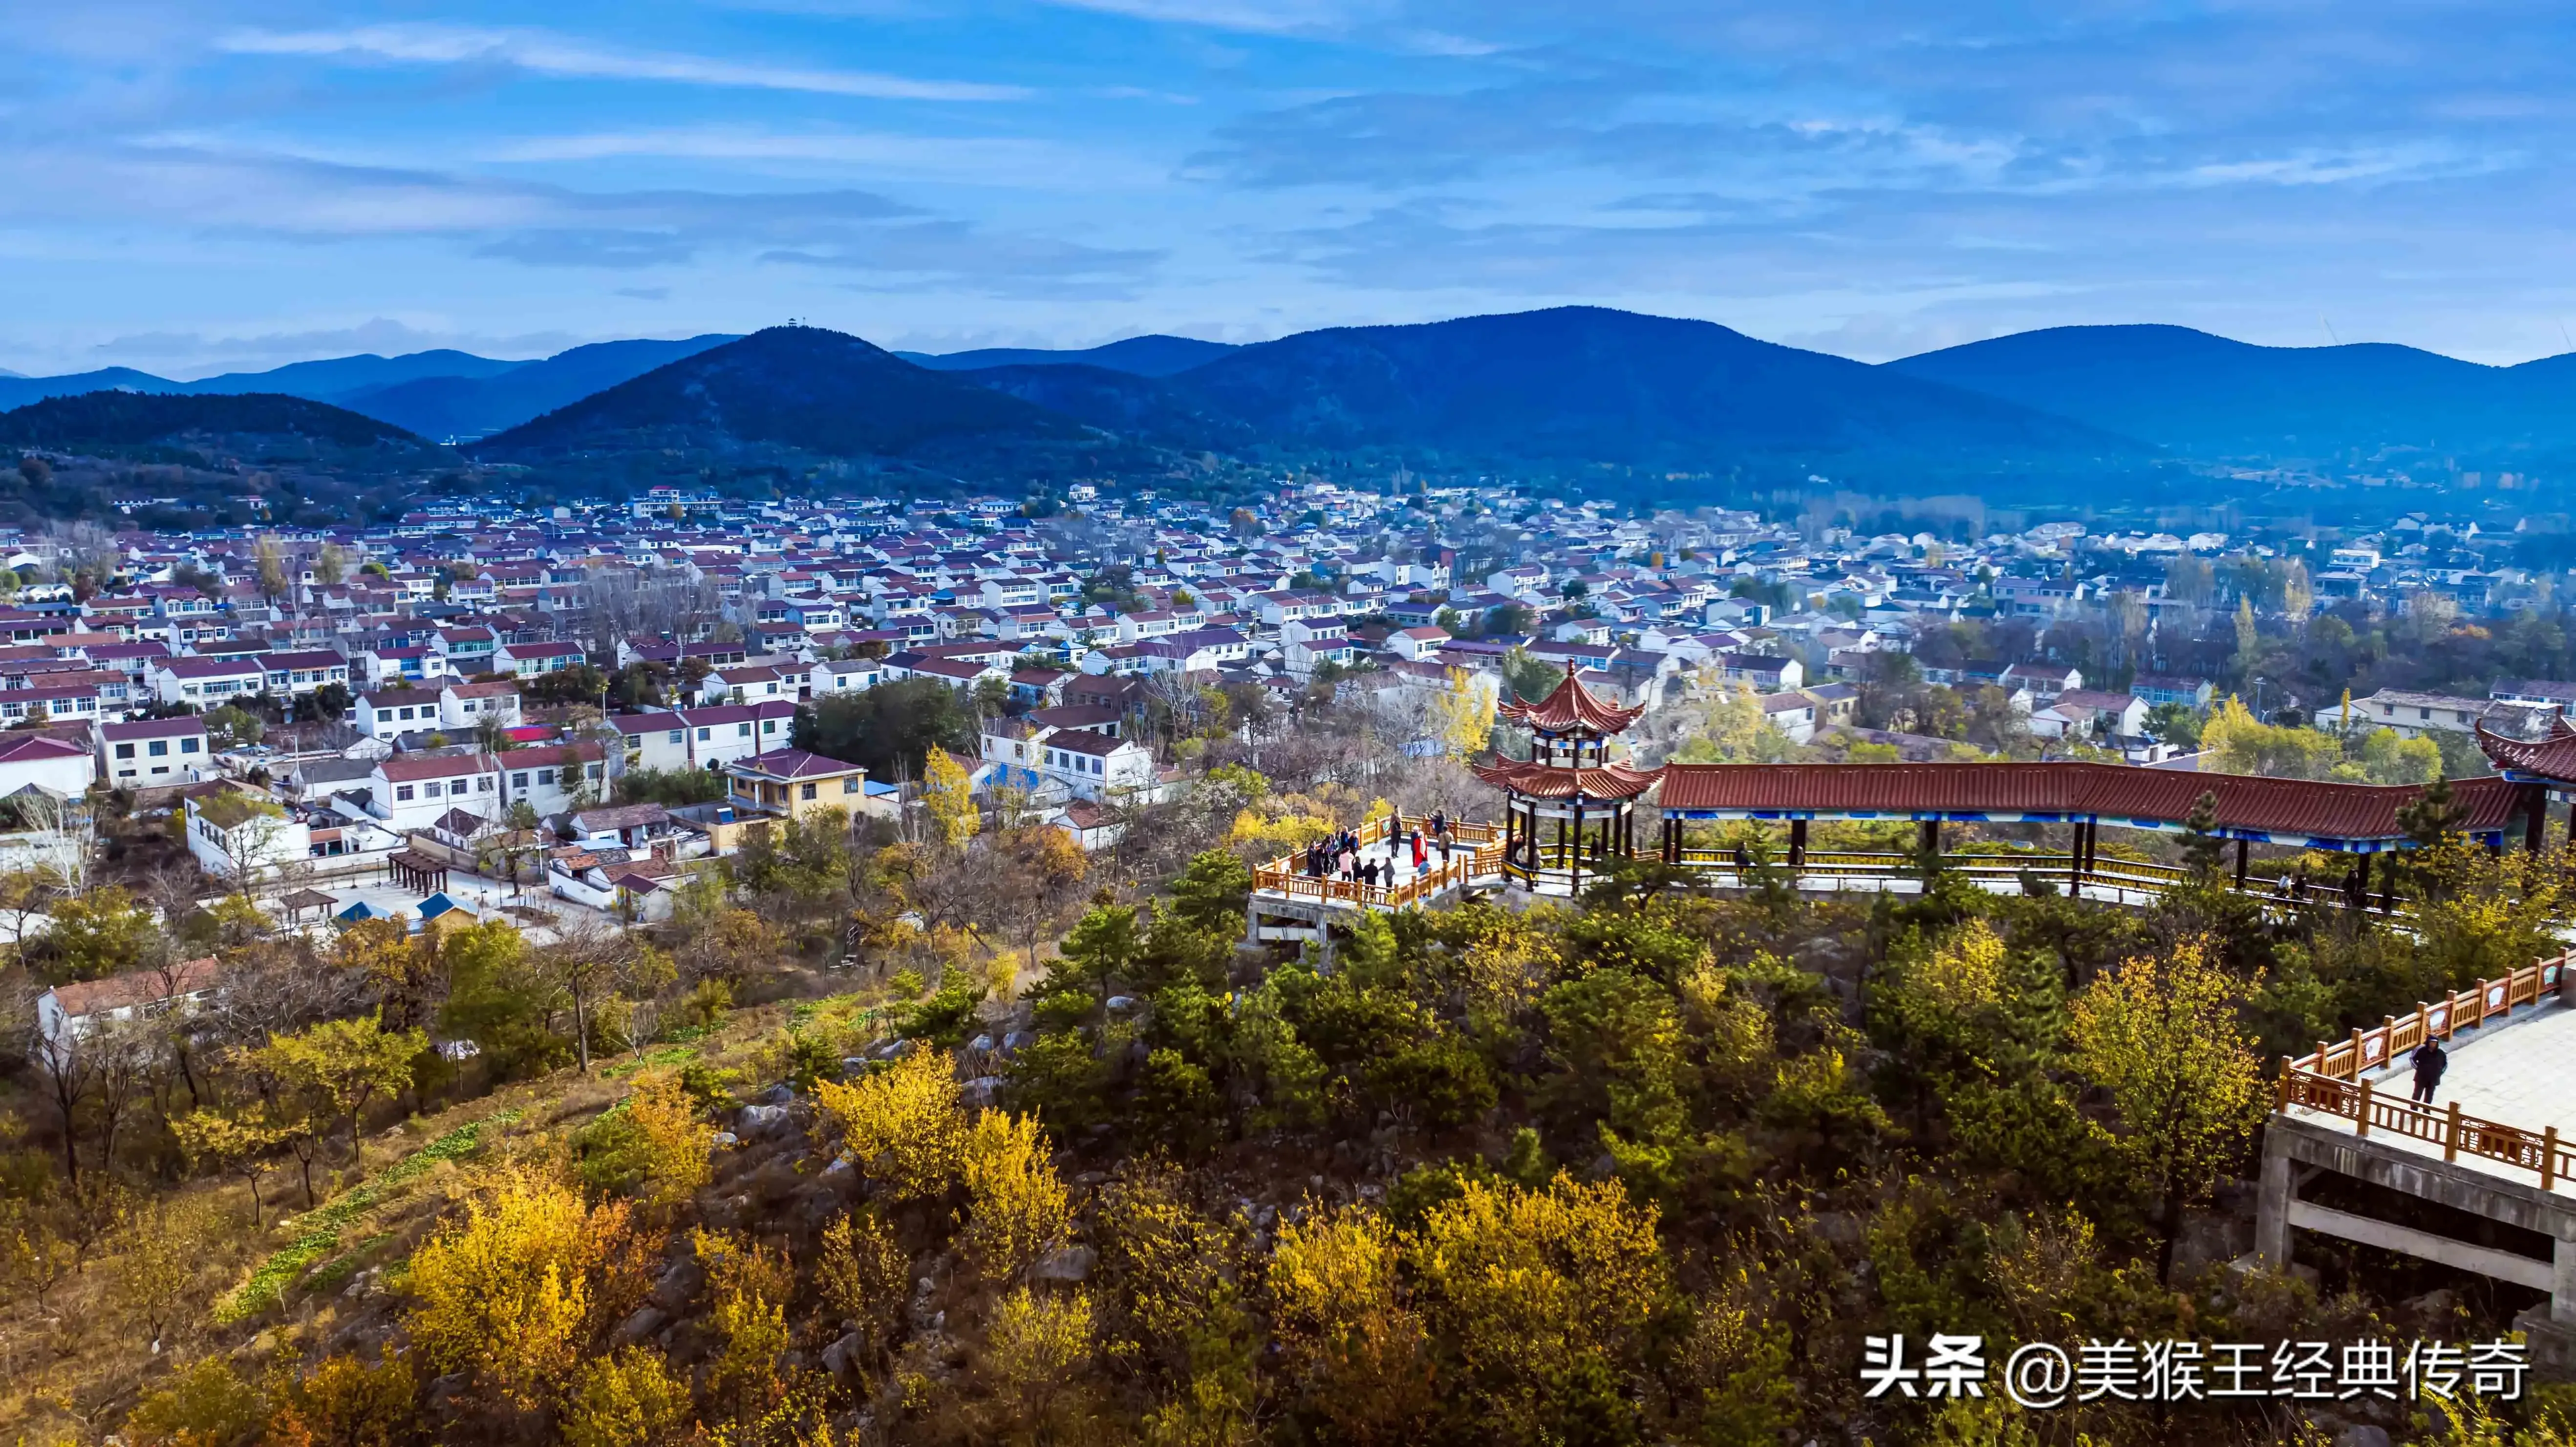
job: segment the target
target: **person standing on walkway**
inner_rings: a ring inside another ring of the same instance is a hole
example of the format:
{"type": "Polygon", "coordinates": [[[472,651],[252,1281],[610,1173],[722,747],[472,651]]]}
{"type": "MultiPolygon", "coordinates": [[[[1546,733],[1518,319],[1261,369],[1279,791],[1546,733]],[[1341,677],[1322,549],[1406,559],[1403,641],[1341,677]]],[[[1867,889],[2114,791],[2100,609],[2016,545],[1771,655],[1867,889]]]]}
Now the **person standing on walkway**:
{"type": "Polygon", "coordinates": [[[2447,1056],[2438,1039],[2429,1037],[2409,1056],[2414,1069],[2413,1102],[2429,1109],[2434,1103],[2435,1092],[2447,1066],[2447,1056]]]}

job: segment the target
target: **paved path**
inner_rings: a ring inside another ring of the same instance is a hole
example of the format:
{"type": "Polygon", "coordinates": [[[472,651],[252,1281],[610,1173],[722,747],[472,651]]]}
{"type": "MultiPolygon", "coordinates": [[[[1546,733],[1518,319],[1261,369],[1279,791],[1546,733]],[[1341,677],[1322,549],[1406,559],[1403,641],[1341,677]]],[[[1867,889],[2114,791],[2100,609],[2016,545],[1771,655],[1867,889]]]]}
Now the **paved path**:
{"type": "MultiPolygon", "coordinates": [[[[2512,1019],[2457,1033],[2445,1046],[2451,1059],[2436,1097],[2436,1108],[2446,1109],[2456,1099],[2464,1114],[2538,1133],[2555,1124],[2563,1139],[2576,1139],[2576,1010],[2554,999],[2515,1012],[2512,1019]]],[[[2413,1069],[2403,1059],[2366,1075],[2376,1093],[2403,1099],[2411,1095],[2413,1069]]],[[[2537,1189],[2538,1174],[2463,1152],[2456,1163],[2488,1171],[2537,1189]]],[[[2438,1144],[2375,1129],[2371,1139],[2438,1158],[2442,1150],[2438,1144]]],[[[2293,1113],[2349,1131],[2351,1121],[2306,1109],[2293,1113]]],[[[2576,1182],[2561,1180],[2555,1187],[2560,1194],[2576,1194],[2576,1182]]]]}

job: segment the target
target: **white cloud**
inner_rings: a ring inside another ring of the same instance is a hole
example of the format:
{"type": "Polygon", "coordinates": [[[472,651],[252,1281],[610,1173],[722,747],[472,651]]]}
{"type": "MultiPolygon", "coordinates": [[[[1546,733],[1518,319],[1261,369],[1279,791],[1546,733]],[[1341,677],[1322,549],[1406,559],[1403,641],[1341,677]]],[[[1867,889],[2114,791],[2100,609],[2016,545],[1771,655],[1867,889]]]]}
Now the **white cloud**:
{"type": "Polygon", "coordinates": [[[632,157],[828,165],[963,184],[1060,188],[1158,184],[1168,178],[1169,169],[1091,152],[1043,139],[1015,137],[954,137],[839,131],[784,132],[742,127],[716,126],[597,132],[527,137],[502,144],[484,153],[487,160],[509,163],[561,163],[632,157]]]}
{"type": "Polygon", "coordinates": [[[1017,86],[922,80],[874,72],[780,66],[681,53],[621,50],[533,30],[473,28],[431,24],[395,24],[332,30],[235,32],[218,40],[218,48],[237,54],[346,59],[417,65],[504,65],[534,73],[577,78],[615,79],[893,99],[947,101],[1001,101],[1025,98],[1030,92],[1017,86]]]}
{"type": "Polygon", "coordinates": [[[1151,21],[1257,33],[1286,34],[1341,31],[1348,28],[1379,7],[1335,0],[1048,0],[1060,6],[1114,14],[1151,21]]]}

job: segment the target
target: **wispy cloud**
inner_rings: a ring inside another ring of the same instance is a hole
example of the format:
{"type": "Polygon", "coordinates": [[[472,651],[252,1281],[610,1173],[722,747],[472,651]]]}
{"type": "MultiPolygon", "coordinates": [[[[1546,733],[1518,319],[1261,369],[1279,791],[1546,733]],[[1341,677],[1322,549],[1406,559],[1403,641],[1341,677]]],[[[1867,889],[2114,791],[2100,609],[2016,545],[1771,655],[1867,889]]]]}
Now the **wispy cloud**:
{"type": "Polygon", "coordinates": [[[1169,178],[1167,169],[1038,137],[961,137],[890,132],[794,131],[720,125],[591,132],[518,138],[488,149],[486,159],[513,164],[549,164],[633,157],[816,165],[974,185],[1059,188],[1157,184],[1169,178]]]}
{"type": "Polygon", "coordinates": [[[407,65],[485,65],[569,78],[625,80],[906,100],[982,102],[1022,99],[1031,93],[1017,86],[918,79],[869,71],[784,66],[702,55],[622,49],[534,30],[473,28],[434,24],[395,24],[326,30],[243,30],[219,38],[218,47],[233,54],[303,57],[407,65]]]}
{"type": "Polygon", "coordinates": [[[1252,33],[1283,34],[1338,32],[1395,9],[1393,5],[1367,3],[1363,0],[1219,0],[1047,0],[1064,7],[1116,14],[1138,19],[1252,33]]]}

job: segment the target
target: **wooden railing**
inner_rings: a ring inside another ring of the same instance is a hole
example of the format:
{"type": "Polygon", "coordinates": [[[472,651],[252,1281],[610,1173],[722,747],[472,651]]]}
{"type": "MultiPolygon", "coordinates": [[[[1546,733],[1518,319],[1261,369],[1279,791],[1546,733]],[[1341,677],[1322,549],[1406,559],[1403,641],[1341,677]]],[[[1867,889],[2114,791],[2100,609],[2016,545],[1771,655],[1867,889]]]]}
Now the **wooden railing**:
{"type": "MultiPolygon", "coordinates": [[[[1776,851],[1771,858],[1772,867],[1797,878],[1904,878],[1920,876],[1921,860],[1917,854],[1882,851],[1837,851],[1809,849],[1794,870],[1776,851]]],[[[1943,868],[1975,880],[2013,880],[2028,872],[2061,884],[2073,879],[2075,857],[2067,853],[1957,851],[1942,855],[1943,868]]],[[[2192,872],[2186,866],[2097,854],[2082,874],[2082,882],[2161,891],[2188,882],[2192,872]]],[[[2284,893],[2274,879],[2251,877],[2239,887],[2222,871],[2230,887],[2250,897],[2340,908],[2351,908],[2351,898],[2340,884],[2310,880],[2294,892],[2284,893]]],[[[1694,868],[1729,871],[1734,867],[1731,848],[1688,845],[1681,850],[1680,862],[1694,868]]],[[[2375,899],[2364,906],[2372,914],[2385,912],[2375,899]]],[[[2389,912],[2402,916],[2409,911],[2402,905],[2389,912]]]]}
{"type": "Polygon", "coordinates": [[[1290,899],[1337,903],[1356,908],[1403,908],[1417,905],[1500,872],[1503,842],[1499,826],[1474,821],[1450,821],[1451,854],[1444,864],[1422,818],[1394,815],[1363,823],[1357,830],[1363,849],[1423,827],[1428,868],[1416,874],[1407,863],[1398,882],[1373,885],[1333,878],[1311,878],[1297,864],[1297,855],[1283,856],[1254,870],[1254,892],[1290,899]]]}
{"type": "Polygon", "coordinates": [[[2562,992],[2569,956],[2546,959],[2419,1006],[2406,1017],[2384,1017],[2382,1026],[2353,1031],[2345,1041],[2319,1041],[2310,1056],[2283,1059],[2275,1108],[2312,1110],[2354,1121],[2358,1137],[2378,1131],[2441,1146],[2446,1162],[2465,1154],[2536,1172],[2545,1191],[2576,1175],[2576,1143],[2562,1143],[2555,1125],[2536,1131],[2462,1114],[2456,1100],[2440,1112],[2380,1092],[2366,1073],[2390,1064],[2429,1039],[2450,1039],[2462,1030],[2509,1018],[2513,1010],[2541,1002],[2562,992]]]}

